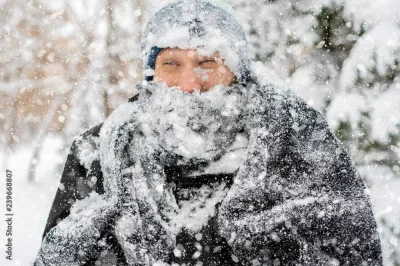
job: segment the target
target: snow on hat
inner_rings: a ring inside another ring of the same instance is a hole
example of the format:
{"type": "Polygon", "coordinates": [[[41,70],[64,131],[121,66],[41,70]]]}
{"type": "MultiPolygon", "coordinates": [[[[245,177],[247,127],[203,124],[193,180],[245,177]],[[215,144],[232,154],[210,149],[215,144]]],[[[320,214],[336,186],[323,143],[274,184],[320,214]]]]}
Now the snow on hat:
{"type": "Polygon", "coordinates": [[[235,75],[239,82],[245,82],[248,76],[250,65],[248,44],[243,29],[234,16],[234,11],[229,5],[220,0],[177,0],[164,6],[155,13],[149,20],[143,32],[142,39],[142,49],[143,67],[146,80],[152,80],[154,73],[156,56],[164,48],[197,49],[198,53],[205,55],[210,55],[217,51],[225,61],[225,63],[235,75]]]}

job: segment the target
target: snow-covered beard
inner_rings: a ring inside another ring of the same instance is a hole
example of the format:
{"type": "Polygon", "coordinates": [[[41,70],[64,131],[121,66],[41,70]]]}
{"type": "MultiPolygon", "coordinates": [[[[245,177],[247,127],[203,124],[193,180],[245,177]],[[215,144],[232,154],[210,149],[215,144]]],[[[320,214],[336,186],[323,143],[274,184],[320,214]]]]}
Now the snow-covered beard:
{"type": "Polygon", "coordinates": [[[142,112],[140,116],[140,128],[146,139],[147,145],[151,145],[155,149],[160,148],[161,154],[166,153],[164,160],[174,160],[166,163],[172,163],[185,164],[189,162],[209,161],[222,155],[234,140],[236,135],[244,126],[245,109],[247,100],[246,95],[246,89],[242,86],[236,84],[228,87],[216,86],[206,92],[195,91],[191,93],[183,91],[176,87],[169,87],[164,83],[152,82],[139,83],[140,94],[138,104],[142,112]]]}

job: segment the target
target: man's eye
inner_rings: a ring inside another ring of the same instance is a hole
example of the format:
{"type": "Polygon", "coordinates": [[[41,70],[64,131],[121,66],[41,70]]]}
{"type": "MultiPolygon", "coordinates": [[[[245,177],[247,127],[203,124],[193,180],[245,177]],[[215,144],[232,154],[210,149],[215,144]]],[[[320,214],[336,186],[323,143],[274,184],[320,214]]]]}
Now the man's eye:
{"type": "Polygon", "coordinates": [[[179,65],[175,62],[171,61],[166,61],[168,62],[164,62],[164,65],[174,66],[179,65]]]}
{"type": "Polygon", "coordinates": [[[208,59],[210,60],[205,60],[200,62],[200,64],[210,64],[215,63],[217,62],[213,59],[208,59]]]}

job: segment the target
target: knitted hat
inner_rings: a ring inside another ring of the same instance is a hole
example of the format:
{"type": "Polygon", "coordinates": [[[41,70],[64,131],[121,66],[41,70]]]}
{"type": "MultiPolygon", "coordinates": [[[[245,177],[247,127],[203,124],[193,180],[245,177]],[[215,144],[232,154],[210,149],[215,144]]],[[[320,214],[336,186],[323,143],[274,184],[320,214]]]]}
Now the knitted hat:
{"type": "Polygon", "coordinates": [[[225,63],[235,75],[240,84],[247,81],[250,65],[248,44],[243,29],[234,16],[234,11],[230,6],[222,1],[212,0],[177,0],[159,9],[149,20],[142,35],[142,49],[143,67],[146,80],[152,80],[154,73],[156,56],[164,48],[197,49],[197,52],[202,55],[211,55],[216,51],[225,61],[225,63]]]}

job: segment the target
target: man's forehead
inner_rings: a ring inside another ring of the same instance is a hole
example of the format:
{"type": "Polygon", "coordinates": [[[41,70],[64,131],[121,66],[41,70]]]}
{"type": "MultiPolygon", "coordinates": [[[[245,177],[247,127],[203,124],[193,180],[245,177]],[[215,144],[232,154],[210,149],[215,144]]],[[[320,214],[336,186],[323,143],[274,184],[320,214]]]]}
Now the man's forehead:
{"type": "Polygon", "coordinates": [[[172,48],[165,48],[162,52],[161,50],[160,55],[186,55],[190,57],[207,58],[211,57],[215,58],[219,58],[221,57],[218,51],[209,52],[206,52],[202,49],[190,49],[172,48]]]}

